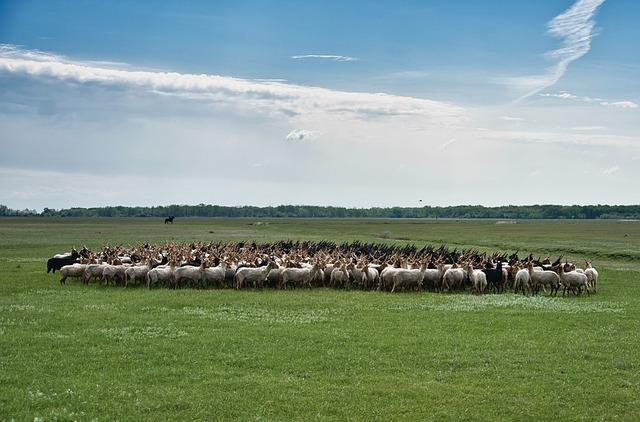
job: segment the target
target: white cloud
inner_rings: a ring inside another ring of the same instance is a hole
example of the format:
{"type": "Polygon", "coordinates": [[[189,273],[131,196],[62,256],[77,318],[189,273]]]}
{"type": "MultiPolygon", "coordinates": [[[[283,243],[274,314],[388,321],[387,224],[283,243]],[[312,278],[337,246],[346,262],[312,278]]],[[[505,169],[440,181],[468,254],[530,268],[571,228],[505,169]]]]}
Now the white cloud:
{"type": "Polygon", "coordinates": [[[444,151],[456,142],[456,140],[455,138],[451,138],[440,146],[440,150],[444,151]]]}
{"type": "Polygon", "coordinates": [[[36,78],[50,78],[78,83],[93,83],[140,88],[153,92],[215,102],[232,103],[250,108],[291,115],[318,113],[339,115],[358,118],[406,116],[417,116],[438,125],[456,124],[465,119],[465,109],[451,104],[424,99],[379,93],[366,93],[339,91],[323,88],[271,82],[263,82],[216,75],[180,73],[116,68],[96,65],[90,62],[73,62],[59,56],[37,51],[23,50],[13,46],[0,46],[0,72],[23,75],[36,78]]]}
{"type": "Polygon", "coordinates": [[[520,117],[510,116],[501,116],[500,119],[506,121],[524,121],[525,119],[520,117]]]}
{"type": "Polygon", "coordinates": [[[578,131],[600,131],[605,130],[608,128],[605,126],[575,126],[570,128],[571,130],[578,131]]]}
{"type": "Polygon", "coordinates": [[[309,54],[307,55],[295,55],[290,57],[293,59],[324,59],[334,61],[356,61],[360,59],[348,56],[337,55],[319,54],[309,54]]]}
{"type": "Polygon", "coordinates": [[[293,141],[300,141],[314,139],[317,135],[317,133],[313,131],[302,129],[295,129],[297,130],[293,130],[286,136],[286,140],[293,141]]]}
{"type": "Polygon", "coordinates": [[[596,104],[604,106],[622,108],[638,108],[638,104],[628,100],[616,101],[605,100],[601,98],[595,97],[584,96],[580,96],[570,93],[566,91],[561,91],[557,93],[545,93],[537,94],[541,97],[552,98],[556,98],[566,100],[582,101],[583,102],[596,104]]]}
{"type": "MultiPolygon", "coordinates": [[[[564,99],[569,99],[576,100],[582,98],[575,95],[565,91],[562,91],[558,93],[542,93],[538,95],[541,97],[548,97],[564,99]]],[[[584,98],[589,98],[587,97],[581,97],[584,98]]]]}
{"type": "Polygon", "coordinates": [[[494,140],[503,141],[511,143],[522,143],[535,144],[562,145],[582,147],[586,146],[613,147],[634,147],[638,142],[637,138],[633,137],[618,135],[587,133],[554,132],[548,131],[503,131],[493,130],[486,132],[480,132],[476,134],[476,139],[489,141],[494,140]]]}
{"type": "Polygon", "coordinates": [[[276,78],[256,78],[258,79],[253,79],[254,81],[261,82],[287,82],[287,80],[286,79],[276,78]]]}
{"type": "Polygon", "coordinates": [[[566,11],[552,19],[548,24],[548,33],[561,39],[563,43],[561,47],[545,54],[556,62],[552,67],[548,68],[546,74],[499,78],[499,82],[511,85],[517,88],[526,90],[525,94],[518,99],[521,100],[555,84],[563,77],[569,65],[586,54],[591,49],[591,41],[594,35],[595,22],[593,18],[597,10],[604,0],[578,0],[566,11]]]}
{"type": "Polygon", "coordinates": [[[615,165],[611,167],[604,170],[603,170],[602,174],[605,175],[613,175],[619,172],[620,171],[620,167],[617,165],[615,165]]]}
{"type": "Polygon", "coordinates": [[[606,106],[611,106],[621,108],[638,108],[638,104],[631,101],[626,101],[608,102],[604,101],[606,102],[602,102],[599,104],[606,106]]]}

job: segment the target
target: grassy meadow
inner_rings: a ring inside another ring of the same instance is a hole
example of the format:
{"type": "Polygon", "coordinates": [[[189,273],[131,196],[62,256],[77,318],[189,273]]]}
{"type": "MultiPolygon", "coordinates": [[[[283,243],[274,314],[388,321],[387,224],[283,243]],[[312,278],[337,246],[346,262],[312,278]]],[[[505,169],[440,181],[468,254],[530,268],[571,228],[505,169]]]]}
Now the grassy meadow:
{"type": "Polygon", "coordinates": [[[490,220],[317,220],[177,219],[173,226],[156,219],[88,219],[0,218],[0,420],[202,420],[226,419],[255,420],[640,420],[640,221],[519,221],[515,223],[490,220]],[[173,240],[219,241],[297,239],[432,244],[556,256],[562,253],[575,261],[590,257],[600,272],[599,293],[586,297],[522,297],[510,293],[477,297],[470,294],[399,293],[311,290],[282,291],[178,290],[84,286],[71,279],[61,288],[57,275],[46,274],[46,258],[75,246],[98,248],[103,245],[173,240]]]}

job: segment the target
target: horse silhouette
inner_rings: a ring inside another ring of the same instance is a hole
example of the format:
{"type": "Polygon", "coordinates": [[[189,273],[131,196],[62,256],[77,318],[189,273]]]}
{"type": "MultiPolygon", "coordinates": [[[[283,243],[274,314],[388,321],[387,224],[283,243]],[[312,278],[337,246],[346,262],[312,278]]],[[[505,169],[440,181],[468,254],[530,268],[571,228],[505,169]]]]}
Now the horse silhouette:
{"type": "Polygon", "coordinates": [[[173,224],[175,217],[176,216],[170,216],[164,220],[164,224],[173,224]]]}

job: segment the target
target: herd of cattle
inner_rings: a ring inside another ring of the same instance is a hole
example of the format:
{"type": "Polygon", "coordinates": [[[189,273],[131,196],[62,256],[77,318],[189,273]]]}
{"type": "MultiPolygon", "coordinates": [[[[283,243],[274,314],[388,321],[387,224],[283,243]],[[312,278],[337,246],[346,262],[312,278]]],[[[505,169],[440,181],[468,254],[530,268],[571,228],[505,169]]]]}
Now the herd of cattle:
{"type": "Polygon", "coordinates": [[[561,286],[564,294],[587,294],[597,291],[598,271],[587,260],[585,269],[576,268],[575,264],[561,261],[561,256],[553,262],[548,258],[518,257],[518,253],[481,253],[475,250],[450,250],[445,246],[436,247],[392,246],[379,243],[356,242],[340,244],[323,241],[280,241],[261,244],[245,242],[233,243],[167,243],[156,245],[145,244],[134,247],[106,246],[95,252],[85,247],[50,258],[47,263],[47,272],[59,270],[61,276],[60,283],[64,285],[67,278],[77,278],[86,284],[93,280],[101,283],[126,286],[138,283],[147,287],[191,288],[270,288],[323,287],[330,288],[392,291],[463,291],[468,289],[477,294],[509,291],[536,294],[544,290],[555,296],[561,286]]]}

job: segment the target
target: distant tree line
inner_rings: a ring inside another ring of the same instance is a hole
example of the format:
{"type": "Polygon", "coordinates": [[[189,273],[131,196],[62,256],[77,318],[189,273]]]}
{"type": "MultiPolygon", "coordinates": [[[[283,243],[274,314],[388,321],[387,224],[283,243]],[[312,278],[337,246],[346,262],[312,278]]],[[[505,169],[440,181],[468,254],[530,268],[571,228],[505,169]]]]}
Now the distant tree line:
{"type": "Polygon", "coordinates": [[[40,215],[35,209],[31,210],[30,209],[18,210],[11,209],[4,205],[0,204],[0,217],[4,217],[27,216],[36,216],[40,215]]]}
{"type": "Polygon", "coordinates": [[[57,210],[48,208],[39,213],[35,210],[13,210],[4,205],[0,205],[0,216],[84,217],[164,217],[171,215],[178,217],[226,217],[277,218],[281,217],[302,218],[481,218],[516,219],[640,219],[640,205],[587,205],[583,206],[541,205],[486,207],[480,205],[435,207],[348,208],[339,207],[283,205],[272,207],[200,205],[177,205],[146,207],[134,207],[118,206],[83,208],[77,207],[57,210]]]}

